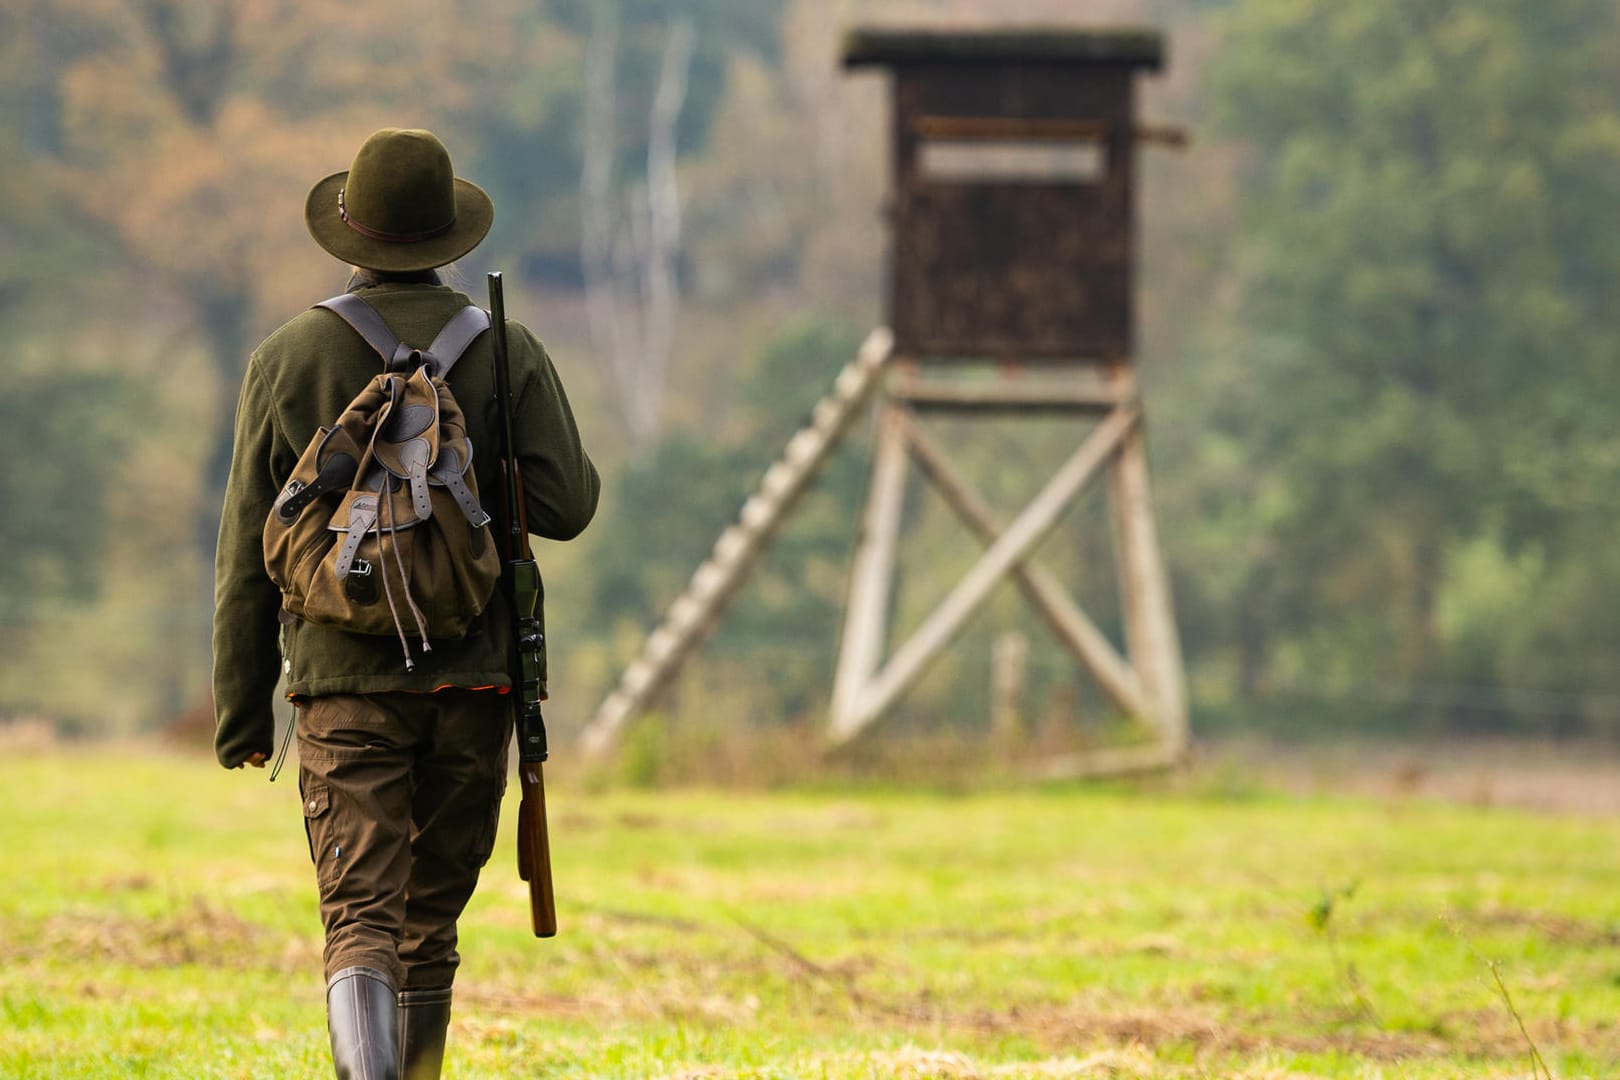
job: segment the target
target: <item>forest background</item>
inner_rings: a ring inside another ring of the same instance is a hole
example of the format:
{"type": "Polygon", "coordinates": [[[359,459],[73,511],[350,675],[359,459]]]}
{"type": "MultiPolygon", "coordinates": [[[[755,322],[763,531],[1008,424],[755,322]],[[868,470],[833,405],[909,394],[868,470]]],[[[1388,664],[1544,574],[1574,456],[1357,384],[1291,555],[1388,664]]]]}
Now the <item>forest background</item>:
{"type": "MultiPolygon", "coordinates": [[[[356,0],[339,6],[303,0],[17,0],[0,13],[0,503],[0,721],[39,719],[64,732],[131,735],[207,709],[211,550],[230,420],[247,353],[277,323],[342,287],[346,273],[308,239],[301,222],[303,195],[379,126],[426,126],[444,135],[459,169],[495,197],[497,227],[458,272],[476,298],[486,269],[506,272],[508,309],[548,341],[605,484],[598,521],[574,544],[542,546],[553,635],[553,727],[575,733],[770,461],[882,313],[888,101],[883,77],[839,70],[839,36],[852,25],[1144,24],[1167,31],[1168,70],[1144,81],[1144,114],[1192,132],[1187,152],[1144,151],[1139,324],[1155,496],[1187,662],[1195,732],[1620,735],[1620,544],[1620,428],[1620,9],[1609,0],[618,0],[356,0]]],[[[785,729],[817,723],[825,706],[867,458],[862,428],[830,465],[669,703],[670,723],[785,729]]],[[[1026,618],[1011,594],[982,614],[903,706],[911,721],[964,732],[986,723],[991,642],[1026,618]]],[[[1048,421],[949,432],[975,479],[1007,506],[1036,489],[1076,435],[1048,421]]],[[[909,502],[897,631],[915,623],[976,553],[942,508],[918,492],[909,502]]],[[[1045,550],[1105,628],[1118,629],[1105,506],[1093,495],[1045,550]]],[[[1031,720],[1105,736],[1102,707],[1058,651],[1033,633],[1026,707],[1031,720]]]]}

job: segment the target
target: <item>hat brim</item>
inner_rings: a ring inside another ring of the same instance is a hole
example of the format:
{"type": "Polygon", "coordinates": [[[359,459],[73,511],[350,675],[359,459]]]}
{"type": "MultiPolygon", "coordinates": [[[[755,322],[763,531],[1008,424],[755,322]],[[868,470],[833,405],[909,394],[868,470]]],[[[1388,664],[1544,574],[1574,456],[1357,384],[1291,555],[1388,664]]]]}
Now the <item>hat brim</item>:
{"type": "Polygon", "coordinates": [[[306,199],[305,220],[310,235],[324,250],[348,264],[367,269],[387,271],[411,271],[431,269],[450,263],[476,248],[492,225],[494,210],[490,197],[478,186],[460,178],[454,178],[455,223],[446,233],[426,240],[406,242],[385,241],[367,237],[349,226],[340,215],[338,196],[348,177],[348,170],[332,174],[316,183],[306,199]]]}

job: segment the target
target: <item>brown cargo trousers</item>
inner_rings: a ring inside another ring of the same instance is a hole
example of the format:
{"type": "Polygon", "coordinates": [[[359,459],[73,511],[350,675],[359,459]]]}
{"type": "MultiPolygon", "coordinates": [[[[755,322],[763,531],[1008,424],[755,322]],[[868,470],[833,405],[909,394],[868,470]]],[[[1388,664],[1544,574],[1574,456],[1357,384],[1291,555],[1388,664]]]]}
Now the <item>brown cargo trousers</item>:
{"type": "Polygon", "coordinates": [[[326,977],[351,966],[366,966],[390,975],[399,990],[451,987],[457,965],[457,923],[493,846],[505,784],[510,715],[502,696],[493,692],[450,689],[430,694],[398,692],[314,697],[300,700],[296,728],[300,758],[300,792],[320,899],[326,977]]]}

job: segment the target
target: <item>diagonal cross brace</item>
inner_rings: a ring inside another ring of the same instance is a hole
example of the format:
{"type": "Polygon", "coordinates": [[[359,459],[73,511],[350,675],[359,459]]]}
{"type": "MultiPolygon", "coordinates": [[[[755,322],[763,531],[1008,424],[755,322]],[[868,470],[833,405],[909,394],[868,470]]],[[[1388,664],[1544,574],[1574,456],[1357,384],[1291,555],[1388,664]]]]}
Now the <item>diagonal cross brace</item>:
{"type": "MultiPolygon", "coordinates": [[[[1091,673],[1101,687],[1126,714],[1145,720],[1152,715],[1141,681],[1133,669],[1073,599],[1061,581],[1033,556],[1014,564],[1010,571],[1017,585],[1075,659],[1091,673]]],[[[988,547],[1003,531],[1003,526],[983,499],[952,466],[943,448],[907,415],[901,422],[914,459],[937,487],[952,510],[988,547]]]]}
{"type": "Polygon", "coordinates": [[[850,694],[846,708],[834,713],[828,734],[834,746],[847,743],[888,710],[915,681],[1000,583],[1053,529],[1065,510],[1116,450],[1138,421],[1139,409],[1122,405],[1106,416],[904,644],[897,648],[885,666],[857,692],[850,694]]]}

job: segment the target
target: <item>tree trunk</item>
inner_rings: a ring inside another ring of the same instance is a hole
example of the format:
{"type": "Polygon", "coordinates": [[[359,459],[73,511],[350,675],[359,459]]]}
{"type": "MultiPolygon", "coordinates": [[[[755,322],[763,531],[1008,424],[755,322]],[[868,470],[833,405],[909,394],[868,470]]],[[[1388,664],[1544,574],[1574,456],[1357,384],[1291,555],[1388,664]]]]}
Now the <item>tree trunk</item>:
{"type": "Polygon", "coordinates": [[[251,304],[245,288],[223,289],[193,293],[216,374],[215,406],[212,412],[216,425],[204,464],[202,498],[197,508],[196,536],[199,550],[208,566],[212,567],[224,490],[230,467],[234,434],[234,418],[248,349],[248,321],[251,304]]]}

